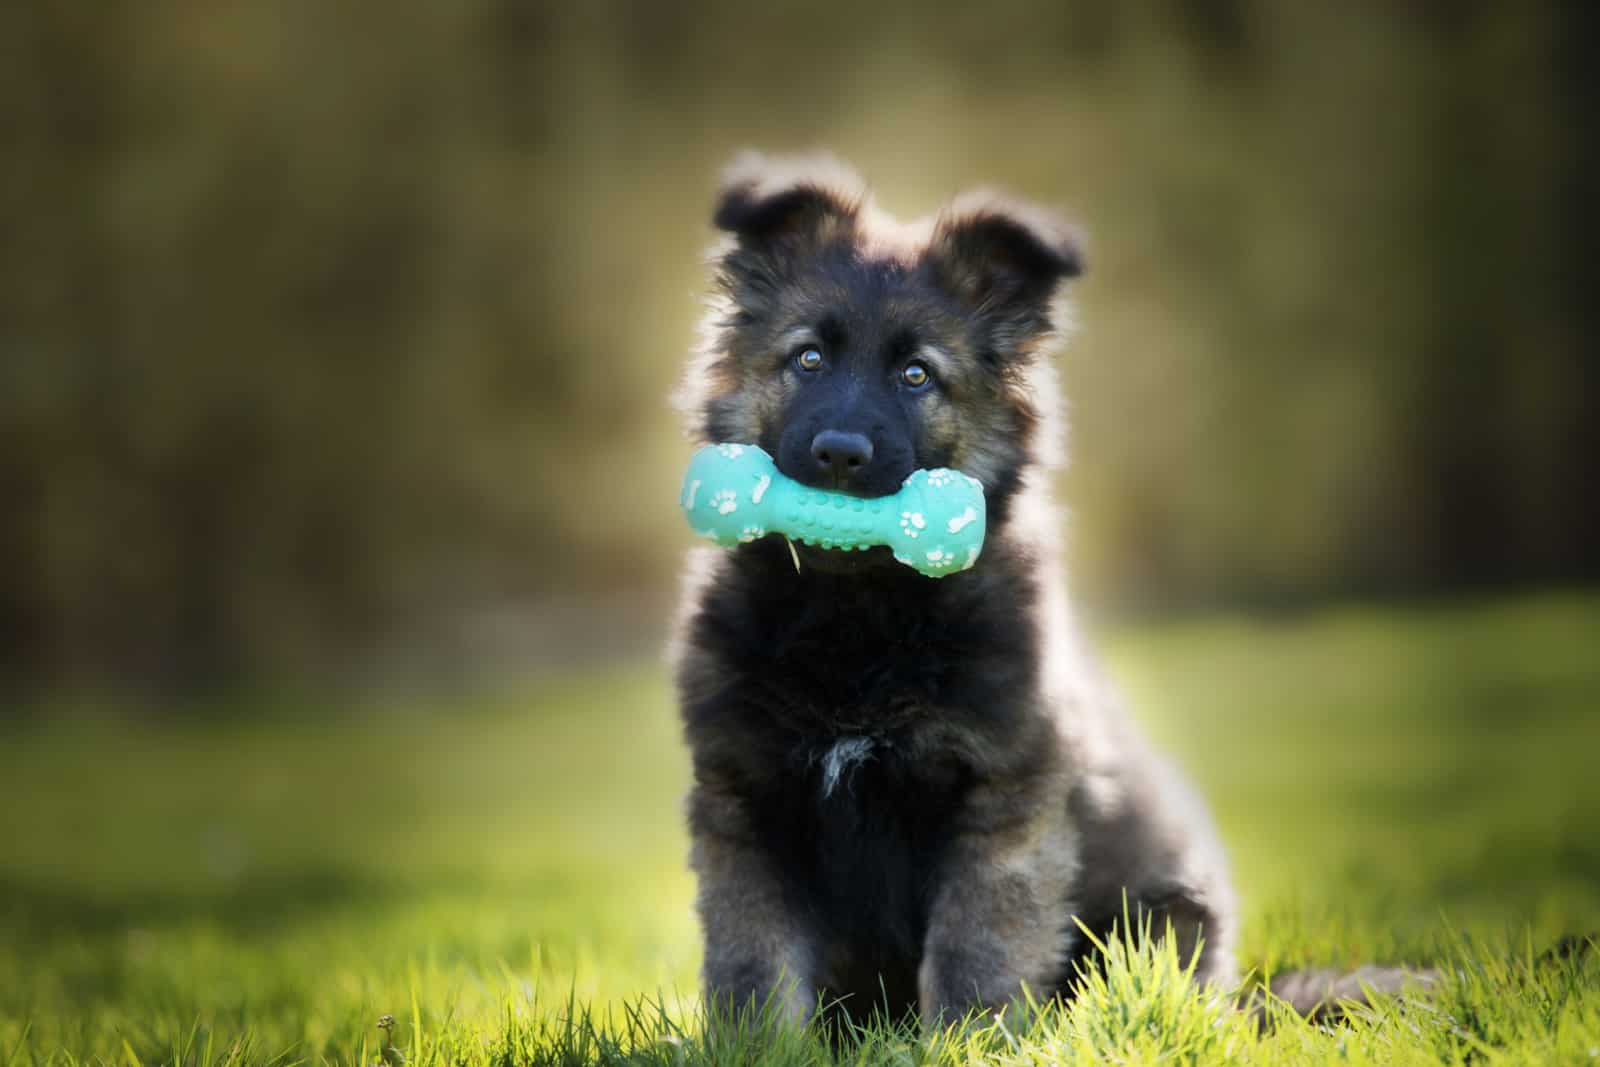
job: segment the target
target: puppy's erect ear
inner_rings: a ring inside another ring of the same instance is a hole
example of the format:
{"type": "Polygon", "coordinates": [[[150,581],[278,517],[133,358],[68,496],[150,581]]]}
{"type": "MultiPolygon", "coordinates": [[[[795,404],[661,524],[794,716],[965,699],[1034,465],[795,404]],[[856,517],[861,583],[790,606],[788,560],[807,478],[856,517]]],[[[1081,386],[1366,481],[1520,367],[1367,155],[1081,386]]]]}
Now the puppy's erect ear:
{"type": "Polygon", "coordinates": [[[853,226],[866,196],[865,185],[851,169],[827,155],[772,159],[753,152],[739,155],[725,172],[713,219],[715,226],[736,236],[743,246],[758,246],[793,238],[822,236],[834,226],[853,226]]]}
{"type": "Polygon", "coordinates": [[[995,312],[1043,310],[1060,282],[1082,274],[1081,238],[1076,230],[1051,213],[983,191],[959,198],[937,221],[928,252],[940,282],[976,312],[995,312]]]}

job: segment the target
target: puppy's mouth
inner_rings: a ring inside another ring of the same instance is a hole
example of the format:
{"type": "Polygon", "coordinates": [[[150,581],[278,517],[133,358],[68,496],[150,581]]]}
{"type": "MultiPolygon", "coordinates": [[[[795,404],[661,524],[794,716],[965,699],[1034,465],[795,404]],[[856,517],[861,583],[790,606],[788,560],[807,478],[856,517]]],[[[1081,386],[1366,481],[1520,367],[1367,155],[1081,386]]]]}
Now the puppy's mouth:
{"type": "Polygon", "coordinates": [[[827,574],[850,575],[892,567],[902,569],[887,546],[880,545],[858,550],[831,549],[791,540],[790,545],[802,573],[813,571],[827,574]]]}
{"type": "Polygon", "coordinates": [[[875,499],[893,496],[901,489],[905,482],[918,468],[913,466],[891,474],[879,471],[861,475],[845,475],[809,470],[798,472],[789,469],[780,458],[776,464],[780,472],[795,482],[806,487],[863,499],[875,499]]]}

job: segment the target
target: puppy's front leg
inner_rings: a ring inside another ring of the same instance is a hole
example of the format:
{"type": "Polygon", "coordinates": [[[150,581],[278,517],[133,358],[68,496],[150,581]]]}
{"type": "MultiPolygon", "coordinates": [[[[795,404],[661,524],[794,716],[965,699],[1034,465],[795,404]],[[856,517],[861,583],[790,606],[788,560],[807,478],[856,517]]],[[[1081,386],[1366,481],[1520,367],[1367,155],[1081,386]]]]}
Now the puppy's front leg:
{"type": "Polygon", "coordinates": [[[771,999],[775,1011],[792,1022],[804,1022],[815,1008],[815,949],[810,935],[785,901],[778,878],[746,820],[742,805],[737,799],[701,785],[691,796],[692,866],[698,876],[698,909],[704,933],[704,983],[707,1002],[720,1011],[763,1007],[771,999]]]}
{"type": "Polygon", "coordinates": [[[1040,996],[1051,991],[1059,977],[1070,938],[1069,880],[1073,865],[1073,840],[1068,827],[1064,803],[1045,802],[1030,818],[1001,830],[967,832],[955,841],[941,868],[918,975],[921,1018],[927,1026],[957,1018],[972,1007],[1000,1007],[1020,994],[1023,983],[1040,996]]]}

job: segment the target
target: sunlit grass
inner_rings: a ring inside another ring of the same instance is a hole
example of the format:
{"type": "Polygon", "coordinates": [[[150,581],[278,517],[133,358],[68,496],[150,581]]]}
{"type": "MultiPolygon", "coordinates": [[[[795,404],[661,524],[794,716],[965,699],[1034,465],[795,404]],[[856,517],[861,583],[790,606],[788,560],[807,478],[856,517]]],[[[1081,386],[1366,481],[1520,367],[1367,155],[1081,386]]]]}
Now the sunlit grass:
{"type": "Polygon", "coordinates": [[[554,679],[509,695],[388,701],[381,707],[238,710],[206,722],[123,717],[89,707],[9,726],[0,736],[0,1064],[56,1061],[434,1063],[780,1063],[1321,1062],[1594,1062],[1600,1051],[1600,965],[1593,952],[1549,953],[1560,938],[1600,927],[1600,599],[1557,596],[1443,610],[1339,610],[1286,622],[1216,619],[1115,632],[1106,638],[1112,667],[1153,734],[1190,769],[1218,811],[1245,899],[1241,960],[1260,973],[1307,965],[1406,962],[1440,966],[1441,981],[1428,1002],[1383,1000],[1337,1029],[1287,1019],[1259,1034],[1246,1016],[1190,989],[1175,954],[1117,943],[1070,1010],[1047,1004],[971,1019],[933,1035],[881,1025],[827,1041],[759,1021],[706,1031],[696,1013],[697,941],[680,806],[687,771],[663,671],[653,666],[554,679]]]}

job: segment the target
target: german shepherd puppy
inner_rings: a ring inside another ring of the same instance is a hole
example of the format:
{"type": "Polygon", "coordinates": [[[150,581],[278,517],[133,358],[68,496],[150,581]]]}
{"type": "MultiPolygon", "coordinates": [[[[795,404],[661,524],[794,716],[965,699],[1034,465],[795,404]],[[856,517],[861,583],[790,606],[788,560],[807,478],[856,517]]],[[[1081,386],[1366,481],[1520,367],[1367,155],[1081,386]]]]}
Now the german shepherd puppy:
{"type": "Polygon", "coordinates": [[[1089,944],[1073,919],[1104,935],[1129,910],[1179,939],[1184,958],[1200,944],[1200,979],[1232,985],[1234,902],[1223,857],[1206,813],[1173,769],[1146,750],[1085,650],[1066,603],[1049,479],[1060,458],[1058,399],[1050,352],[1063,322],[1062,288],[1084,268],[1075,234],[1051,215],[983,192],[960,197],[934,218],[901,225],[877,210],[854,174],[830,160],[771,161],[750,155],[729,169],[713,218],[727,236],[715,259],[716,291],[681,397],[698,441],[759,443],[794,480],[869,497],[893,493],[915,468],[953,467],[982,481],[988,502],[988,542],[972,570],[933,580],[894,562],[886,548],[839,554],[768,537],[727,551],[706,547],[693,559],[676,646],[677,675],[694,776],[689,808],[708,1001],[732,1006],[775,1002],[795,1020],[840,997],[851,1011],[917,1012],[928,1022],[1014,999],[1026,985],[1038,994],[1064,993],[1089,944]]]}

